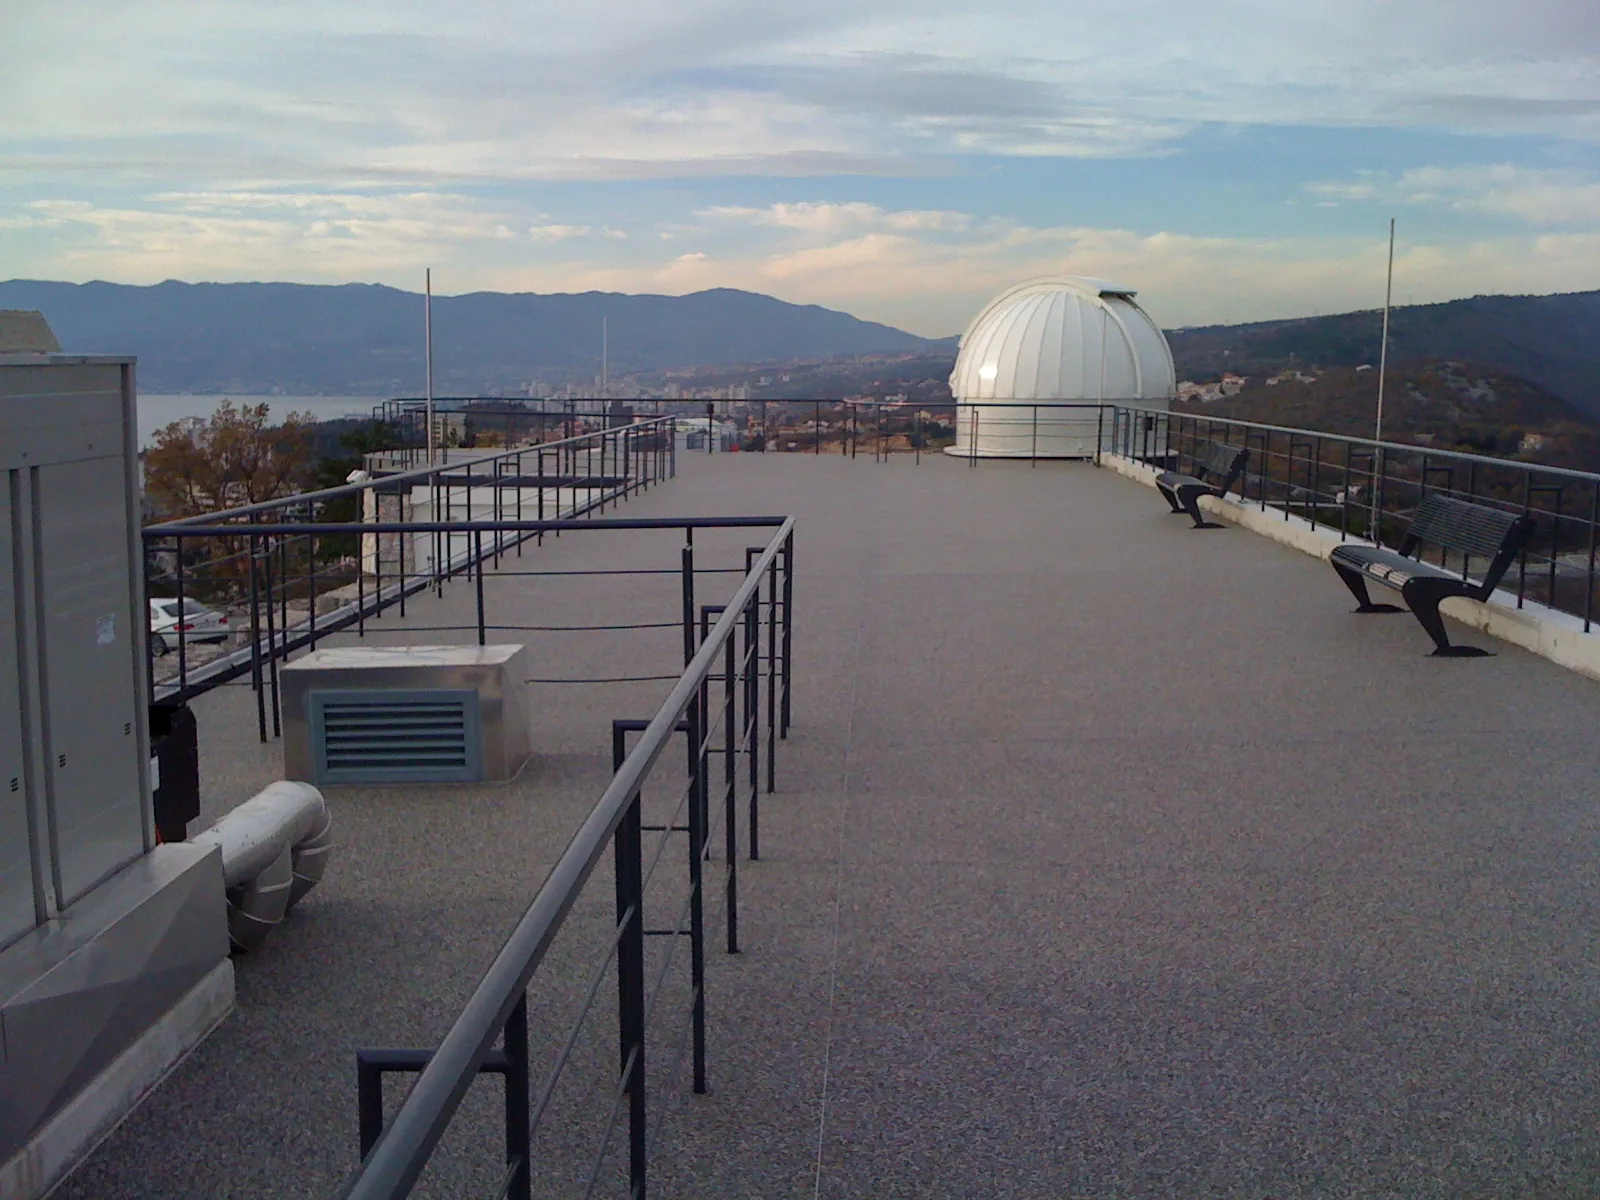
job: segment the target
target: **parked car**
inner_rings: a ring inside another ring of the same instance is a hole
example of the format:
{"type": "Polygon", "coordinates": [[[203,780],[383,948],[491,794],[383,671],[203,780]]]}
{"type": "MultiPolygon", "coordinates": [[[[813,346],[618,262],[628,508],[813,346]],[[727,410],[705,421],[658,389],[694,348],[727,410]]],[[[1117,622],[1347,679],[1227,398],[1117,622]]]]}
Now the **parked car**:
{"type": "Polygon", "coordinates": [[[186,599],[180,603],[177,599],[149,599],[149,630],[152,652],[158,657],[177,649],[180,639],[187,638],[192,642],[215,643],[225,642],[231,634],[227,615],[208,608],[195,601],[186,599]]]}

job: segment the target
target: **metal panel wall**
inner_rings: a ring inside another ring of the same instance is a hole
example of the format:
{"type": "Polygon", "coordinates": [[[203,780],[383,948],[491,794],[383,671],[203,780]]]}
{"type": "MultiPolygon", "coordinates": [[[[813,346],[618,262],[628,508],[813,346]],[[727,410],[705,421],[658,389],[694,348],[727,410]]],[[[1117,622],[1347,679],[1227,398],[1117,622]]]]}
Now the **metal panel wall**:
{"type": "Polygon", "coordinates": [[[53,464],[38,469],[35,556],[40,595],[39,616],[44,683],[44,728],[58,903],[65,907],[145,850],[141,762],[136,731],[142,720],[126,647],[138,636],[128,592],[129,561],[125,516],[126,472],[120,456],[53,464]]]}
{"type": "Polygon", "coordinates": [[[0,610],[0,855],[0,946],[56,915],[154,845],[145,765],[148,755],[144,711],[142,580],[139,556],[132,367],[129,361],[64,356],[0,358],[0,477],[5,487],[0,610]]]}
{"type": "Polygon", "coordinates": [[[21,481],[17,472],[0,472],[0,572],[4,573],[0,580],[0,947],[32,929],[38,920],[33,842],[30,835],[29,796],[21,715],[22,680],[19,674],[17,585],[23,577],[16,560],[19,547],[13,526],[16,514],[13,492],[21,481]]]}

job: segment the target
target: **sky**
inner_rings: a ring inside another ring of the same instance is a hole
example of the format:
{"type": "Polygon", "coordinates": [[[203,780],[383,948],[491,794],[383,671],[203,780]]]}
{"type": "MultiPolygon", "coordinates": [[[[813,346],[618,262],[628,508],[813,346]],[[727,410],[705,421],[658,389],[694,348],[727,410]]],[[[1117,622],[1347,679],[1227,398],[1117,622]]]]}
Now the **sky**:
{"type": "Polygon", "coordinates": [[[419,291],[428,265],[437,290],[683,292],[733,286],[850,312],[933,337],[960,332],[989,295],[1033,275],[1083,273],[1137,288],[1143,305],[1166,327],[1374,308],[1382,304],[1389,218],[1396,218],[1395,303],[1600,288],[1600,8],[1591,0],[1191,0],[1013,0],[982,8],[936,0],[483,0],[4,0],[0,14],[0,279],[377,282],[419,291]]]}

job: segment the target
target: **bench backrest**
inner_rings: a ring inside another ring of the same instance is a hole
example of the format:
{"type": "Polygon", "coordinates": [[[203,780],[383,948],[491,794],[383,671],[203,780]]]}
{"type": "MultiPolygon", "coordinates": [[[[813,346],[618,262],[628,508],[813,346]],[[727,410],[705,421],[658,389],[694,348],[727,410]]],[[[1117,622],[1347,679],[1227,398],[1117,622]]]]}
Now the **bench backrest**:
{"type": "Polygon", "coordinates": [[[1484,595],[1491,591],[1516,557],[1532,528],[1532,522],[1527,517],[1463,500],[1436,492],[1424,497],[1400,546],[1400,553],[1410,555],[1422,544],[1439,546],[1471,557],[1489,560],[1482,587],[1484,595]]]}
{"type": "Polygon", "coordinates": [[[1213,443],[1205,458],[1202,468],[1202,477],[1209,476],[1220,493],[1226,493],[1242,473],[1248,460],[1249,450],[1244,446],[1234,446],[1223,443],[1213,443]]]}

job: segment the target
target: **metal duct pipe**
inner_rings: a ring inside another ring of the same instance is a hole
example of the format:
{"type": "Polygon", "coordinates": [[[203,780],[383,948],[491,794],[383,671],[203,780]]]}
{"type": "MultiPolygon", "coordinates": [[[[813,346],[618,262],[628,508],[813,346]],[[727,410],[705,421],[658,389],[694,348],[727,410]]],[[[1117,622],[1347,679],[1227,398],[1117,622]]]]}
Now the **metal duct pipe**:
{"type": "Polygon", "coordinates": [[[274,925],[321,879],[332,847],[331,819],[320,791],[307,783],[280,781],[272,784],[191,840],[196,844],[220,847],[229,907],[228,919],[230,938],[237,949],[247,950],[259,945],[274,925]]]}
{"type": "Polygon", "coordinates": [[[282,919],[288,910],[292,884],[291,851],[286,845],[271,863],[248,883],[226,889],[230,941],[237,950],[246,951],[256,948],[282,919]]]}

